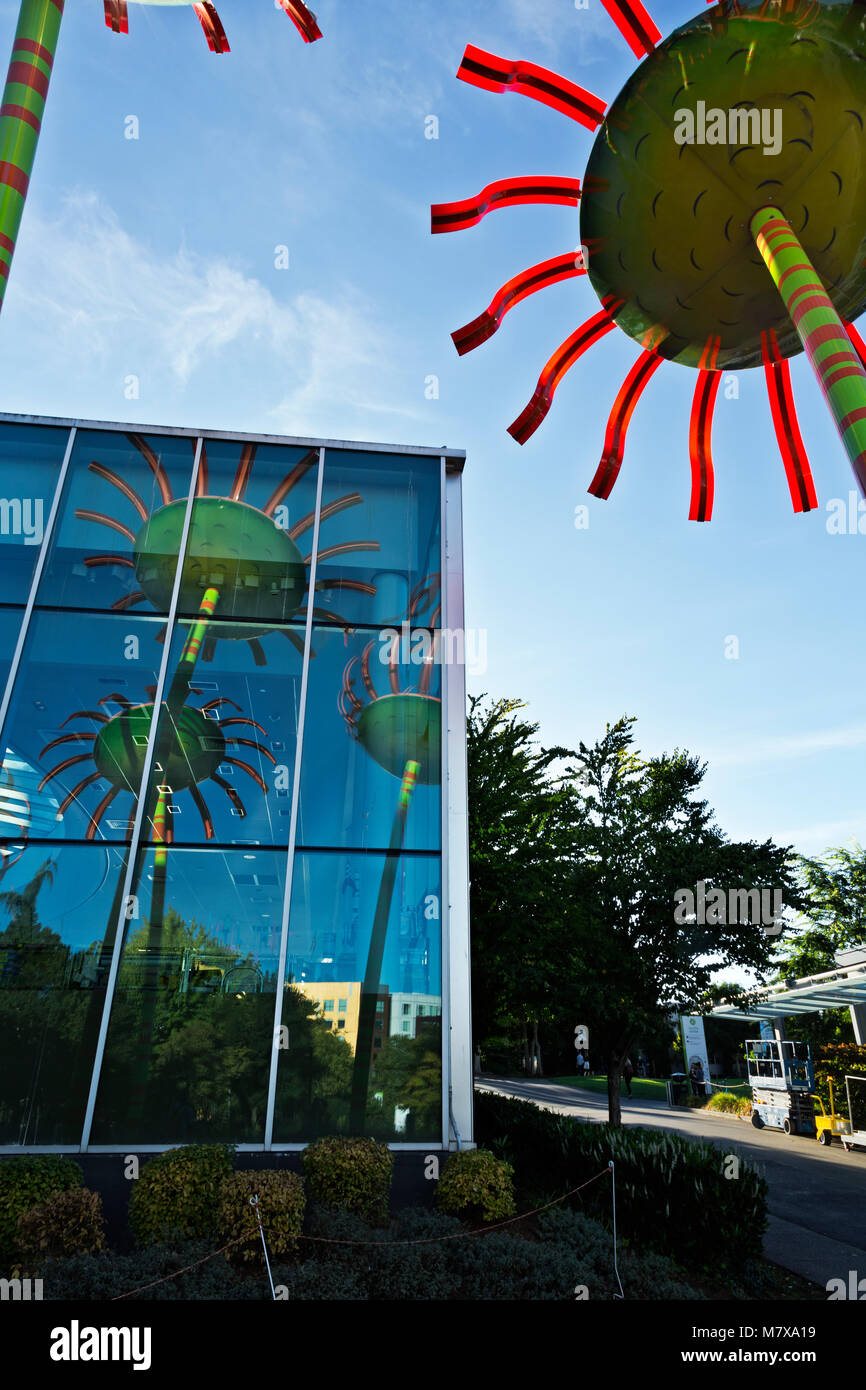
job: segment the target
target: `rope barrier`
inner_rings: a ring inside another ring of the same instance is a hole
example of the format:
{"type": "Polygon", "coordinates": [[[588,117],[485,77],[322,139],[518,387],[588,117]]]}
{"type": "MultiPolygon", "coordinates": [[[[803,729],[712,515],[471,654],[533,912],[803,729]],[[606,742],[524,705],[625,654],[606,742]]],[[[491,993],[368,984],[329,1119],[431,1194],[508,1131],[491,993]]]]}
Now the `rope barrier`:
{"type": "Polygon", "coordinates": [[[170,1279],[176,1278],[223,1253],[232,1246],[248,1239],[246,1235],[234,1239],[213,1253],[179,1270],[143,1286],[138,1287],[123,1294],[114,1296],[111,1301],[119,1301],[129,1297],[136,1293],[144,1291],[170,1279]]]}
{"type": "Polygon", "coordinates": [[[468,1231],[461,1231],[442,1236],[422,1238],[417,1240],[387,1241],[362,1241],[320,1237],[302,1234],[297,1239],[330,1244],[390,1247],[419,1245],[488,1234],[492,1231],[514,1223],[528,1219],[567,1199],[600,1178],[609,1175],[609,1170],[605,1169],[577,1187],[540,1207],[520,1215],[468,1231]]]}
{"type": "MultiPolygon", "coordinates": [[[[456,1232],[441,1236],[421,1238],[416,1240],[381,1241],[350,1240],[299,1234],[296,1239],[329,1244],[355,1246],[376,1246],[384,1248],[421,1245],[487,1234],[495,1230],[530,1218],[564,1201],[602,1177],[609,1176],[613,1179],[613,1163],[608,1167],[581,1184],[542,1206],[514,1217],[473,1230],[456,1232]]],[[[244,1235],[234,1239],[211,1254],[179,1270],[114,1297],[111,1301],[118,1301],[147,1290],[198,1267],[250,1237],[244,1235]]],[[[272,1293],[275,1297],[269,1261],[268,1270],[272,1293]]],[[[616,1245],[613,1256],[616,1261],[616,1245]]],[[[251,1197],[250,1204],[256,1205],[251,1197]]]]}

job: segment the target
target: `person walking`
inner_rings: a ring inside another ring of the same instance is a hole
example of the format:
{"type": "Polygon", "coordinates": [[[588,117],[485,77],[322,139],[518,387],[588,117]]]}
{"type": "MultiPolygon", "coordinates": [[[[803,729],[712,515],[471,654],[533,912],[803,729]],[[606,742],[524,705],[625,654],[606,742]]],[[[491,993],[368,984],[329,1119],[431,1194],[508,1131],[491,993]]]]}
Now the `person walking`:
{"type": "Polygon", "coordinates": [[[625,1084],[628,1097],[632,1097],[631,1083],[634,1073],[634,1069],[631,1060],[627,1057],[624,1063],[622,1073],[623,1079],[625,1084]]]}

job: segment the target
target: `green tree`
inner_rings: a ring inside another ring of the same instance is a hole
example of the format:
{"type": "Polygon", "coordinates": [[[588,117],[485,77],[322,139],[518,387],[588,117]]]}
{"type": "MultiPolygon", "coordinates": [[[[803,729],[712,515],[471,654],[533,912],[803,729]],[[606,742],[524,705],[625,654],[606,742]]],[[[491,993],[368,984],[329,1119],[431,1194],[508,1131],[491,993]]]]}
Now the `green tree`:
{"type": "MultiPolygon", "coordinates": [[[[866,850],[855,844],[852,848],[842,847],[828,849],[824,855],[816,858],[800,857],[797,862],[801,887],[806,900],[805,913],[784,934],[777,944],[776,960],[780,980],[819,974],[836,968],[835,952],[845,948],[866,945],[866,850]]],[[[792,1036],[804,1039],[814,1046],[852,1042],[853,1032],[849,1009],[833,1009],[790,1019],[789,1030],[792,1036]]]]}
{"type": "Polygon", "coordinates": [[[527,1071],[541,1072],[538,1023],[551,1015],[551,1002],[557,998],[557,977],[568,955],[564,926],[571,801],[561,773],[557,776],[553,766],[571,754],[565,747],[537,748],[534,741],[538,726],[518,716],[524,701],[470,697],[468,744],[470,903],[472,952],[473,1023],[477,1045],[491,1035],[520,1028],[524,1041],[524,1061],[527,1071]]]}
{"type": "Polygon", "coordinates": [[[634,746],[633,717],[624,717],[611,726],[592,748],[582,743],[573,771],[573,791],[579,810],[575,813],[571,894],[574,960],[585,969],[585,1012],[594,1053],[601,1049],[607,1074],[610,1123],[620,1124],[620,1081],[623,1064],[641,1034],[654,1030],[672,1009],[696,1012],[715,972],[736,964],[765,977],[772,964],[772,941],[758,921],[732,922],[708,911],[706,924],[674,912],[674,893],[703,881],[708,889],[781,889],[785,905],[798,907],[803,901],[787,848],[771,843],[731,842],[713,821],[713,811],[697,796],[707,767],[682,750],[644,760],[634,746]]]}

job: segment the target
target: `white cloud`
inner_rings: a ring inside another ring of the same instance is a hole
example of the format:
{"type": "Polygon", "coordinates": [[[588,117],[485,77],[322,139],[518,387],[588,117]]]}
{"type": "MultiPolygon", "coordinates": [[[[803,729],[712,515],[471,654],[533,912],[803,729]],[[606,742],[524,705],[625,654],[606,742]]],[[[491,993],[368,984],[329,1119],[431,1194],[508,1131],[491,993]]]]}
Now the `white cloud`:
{"type": "MultiPolygon", "coordinates": [[[[561,52],[566,45],[576,47],[581,62],[590,62],[610,53],[610,49],[622,45],[624,59],[629,59],[629,52],[620,34],[600,3],[590,3],[587,8],[578,10],[572,0],[507,0],[506,13],[515,29],[547,49],[561,52]]],[[[563,75],[575,81],[581,81],[576,73],[563,70],[563,75]]],[[[529,53],[515,56],[530,57],[529,53]]]]}
{"type": "Polygon", "coordinates": [[[147,383],[147,414],[153,419],[153,402],[195,392],[197,410],[202,393],[213,398],[222,424],[228,407],[242,414],[265,409],[286,433],[333,433],[333,416],[339,407],[340,428],[347,429],[352,410],[373,413],[414,415],[400,408],[400,355],[381,324],[377,308],[351,286],[335,285],[328,298],[305,292],[292,298],[279,294],[286,276],[274,270],[275,289],[224,258],[208,257],[184,247],[165,257],[127,231],[114,212],[95,194],[78,192],[68,199],[58,220],[42,221],[31,211],[16,256],[0,332],[17,349],[14,373],[7,372],[4,408],[11,409],[10,395],[31,393],[37,376],[42,397],[55,381],[86,401],[117,400],[119,384],[130,373],[147,383]]]}

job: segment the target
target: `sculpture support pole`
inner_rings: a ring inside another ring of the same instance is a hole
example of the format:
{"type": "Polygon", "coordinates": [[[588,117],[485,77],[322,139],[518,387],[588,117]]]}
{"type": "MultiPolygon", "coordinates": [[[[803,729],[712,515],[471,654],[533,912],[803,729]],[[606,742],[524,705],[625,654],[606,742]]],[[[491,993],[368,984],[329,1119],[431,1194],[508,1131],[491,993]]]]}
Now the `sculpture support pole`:
{"type": "MultiPolygon", "coordinates": [[[[210,618],[219,599],[219,591],[213,587],[207,589],[201,601],[198,617],[191,627],[173,679],[164,699],[163,724],[156,760],[166,769],[174,740],[175,722],[190,692],[190,685],[210,618]]],[[[153,818],[152,840],[154,848],[151,901],[146,942],[146,968],[158,979],[158,969],[153,963],[163,939],[168,858],[167,853],[167,838],[170,792],[163,783],[158,792],[153,818]]],[[[143,1123],[148,1080],[152,1061],[153,1035],[160,985],[150,982],[140,995],[136,1053],[134,1057],[130,1106],[126,1121],[134,1127],[143,1123]]],[[[143,866],[141,854],[133,881],[134,892],[143,866]]],[[[160,711],[155,708],[153,718],[160,718],[160,711]]]]}
{"type": "Polygon", "coordinates": [[[760,209],[751,219],[750,230],[783,300],[832,413],[861,490],[866,496],[866,373],[842,323],[828,296],[820,279],[787,220],[779,209],[771,206],[760,209]]]}
{"type": "MultiPolygon", "coordinates": [[[[219,598],[219,590],[210,586],[201,600],[198,619],[191,628],[175,674],[165,699],[165,724],[161,735],[159,760],[166,766],[173,746],[175,717],[180,713],[190,692],[190,684],[207,630],[208,620],[213,614],[219,598]]],[[[152,929],[162,929],[167,862],[166,840],[169,791],[159,790],[153,821],[153,841],[155,845],[153,888],[150,924],[152,929]]],[[[154,718],[158,717],[160,711],[154,711],[154,718]]]]}
{"type": "Polygon", "coordinates": [[[0,308],[2,304],[34,162],[64,8],[64,0],[22,0],[18,23],[0,111],[0,308]]]}
{"type": "Polygon", "coordinates": [[[364,1132],[377,1007],[388,925],[397,871],[401,855],[409,806],[420,769],[419,762],[408,760],[405,765],[377,902],[360,1002],[358,1028],[352,1079],[350,1110],[350,1132],[357,1135],[364,1132]]]}

